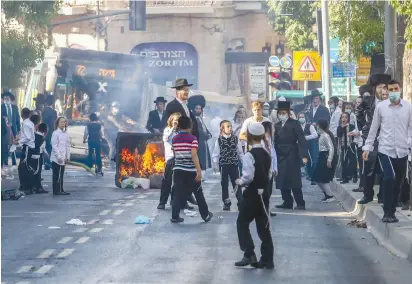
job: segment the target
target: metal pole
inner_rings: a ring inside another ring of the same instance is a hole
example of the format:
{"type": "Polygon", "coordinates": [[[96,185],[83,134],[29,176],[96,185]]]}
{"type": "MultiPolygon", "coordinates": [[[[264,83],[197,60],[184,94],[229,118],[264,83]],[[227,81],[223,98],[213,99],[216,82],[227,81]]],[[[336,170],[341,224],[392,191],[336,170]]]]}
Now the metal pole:
{"type": "Polygon", "coordinates": [[[384,43],[385,65],[385,73],[390,74],[393,78],[394,74],[395,68],[394,69],[396,55],[396,51],[395,47],[396,41],[396,14],[393,8],[389,3],[389,1],[385,1],[385,24],[384,43]]]}
{"type": "MultiPolygon", "coordinates": [[[[95,27],[96,33],[97,50],[98,51],[100,51],[100,22],[99,18],[96,18],[96,29],[95,27]]],[[[100,12],[100,0],[97,0],[97,16],[99,16],[100,12]]]]}
{"type": "Polygon", "coordinates": [[[307,96],[308,90],[308,82],[306,79],[304,82],[304,96],[307,96]]]}
{"type": "MultiPolygon", "coordinates": [[[[347,51],[348,63],[352,62],[350,57],[351,55],[350,42],[350,20],[349,22],[350,16],[350,1],[347,1],[347,23],[347,29],[348,33],[347,42],[347,51]]],[[[352,79],[353,78],[349,77],[347,79],[347,102],[350,102],[351,93],[352,79]]]]}
{"type": "Polygon", "coordinates": [[[328,4],[328,0],[322,0],[322,20],[323,42],[323,62],[324,60],[323,71],[324,76],[323,78],[325,81],[325,101],[327,104],[331,95],[331,88],[330,65],[330,48],[329,29],[329,25],[328,4]]]}

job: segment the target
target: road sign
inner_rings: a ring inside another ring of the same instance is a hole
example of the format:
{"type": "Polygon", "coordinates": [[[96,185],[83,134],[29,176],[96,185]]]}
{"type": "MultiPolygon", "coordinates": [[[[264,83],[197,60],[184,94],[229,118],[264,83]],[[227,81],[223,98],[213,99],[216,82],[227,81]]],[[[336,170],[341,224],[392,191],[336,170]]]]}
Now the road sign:
{"type": "Polygon", "coordinates": [[[356,76],[356,85],[359,86],[367,84],[368,79],[370,74],[370,69],[357,69],[356,76]]]}
{"type": "Polygon", "coordinates": [[[295,51],[293,54],[293,75],[292,79],[299,81],[321,81],[321,58],[317,52],[311,51],[295,51]]]}
{"type": "Polygon", "coordinates": [[[99,86],[99,89],[96,91],[101,92],[107,93],[105,92],[107,92],[105,88],[106,87],[108,86],[107,82],[98,82],[99,86]]]}
{"type": "Polygon", "coordinates": [[[336,78],[340,78],[355,77],[355,69],[356,71],[355,65],[354,63],[344,62],[338,62],[332,64],[332,77],[336,78]]]}
{"type": "Polygon", "coordinates": [[[359,68],[362,69],[370,69],[371,65],[371,58],[369,57],[360,57],[359,62],[359,68]]]}
{"type": "Polygon", "coordinates": [[[278,57],[276,56],[272,56],[269,58],[269,62],[271,66],[276,67],[280,66],[280,61],[278,57]]]}
{"type": "Polygon", "coordinates": [[[292,58],[289,56],[285,56],[280,59],[280,66],[284,68],[288,69],[292,67],[292,58]]]}

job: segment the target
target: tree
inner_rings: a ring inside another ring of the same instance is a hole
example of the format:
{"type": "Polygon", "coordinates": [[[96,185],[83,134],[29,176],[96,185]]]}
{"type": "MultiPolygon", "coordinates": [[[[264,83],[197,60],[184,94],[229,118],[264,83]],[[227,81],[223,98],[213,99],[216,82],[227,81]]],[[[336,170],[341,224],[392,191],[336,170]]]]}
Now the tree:
{"type": "Polygon", "coordinates": [[[2,73],[1,71],[2,86],[9,88],[16,88],[21,86],[21,79],[25,73],[35,66],[37,62],[43,59],[46,47],[45,36],[52,17],[56,14],[60,6],[60,1],[3,1],[1,7],[2,11],[1,28],[1,63],[2,73]]]}

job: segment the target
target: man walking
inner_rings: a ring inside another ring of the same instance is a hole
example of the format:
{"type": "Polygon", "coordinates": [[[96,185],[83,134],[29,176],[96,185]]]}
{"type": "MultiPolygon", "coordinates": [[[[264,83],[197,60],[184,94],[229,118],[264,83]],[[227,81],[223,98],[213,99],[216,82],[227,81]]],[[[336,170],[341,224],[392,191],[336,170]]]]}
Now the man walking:
{"type": "Polygon", "coordinates": [[[401,91],[391,91],[389,94],[389,99],[382,102],[376,107],[369,133],[364,146],[363,159],[367,161],[369,156],[369,152],[374,151],[374,143],[380,129],[378,141],[378,159],[383,173],[384,191],[383,203],[384,213],[383,222],[392,223],[400,221],[395,217],[396,207],[400,189],[405,178],[409,149],[411,148],[412,114],[411,105],[405,100],[401,99],[401,91]]]}
{"type": "MultiPolygon", "coordinates": [[[[11,103],[15,100],[15,96],[11,92],[7,91],[2,94],[3,102],[1,106],[1,117],[7,118],[7,122],[12,134],[13,138],[16,138],[21,129],[20,122],[20,116],[17,105],[11,103]]],[[[8,147],[2,147],[3,151],[2,152],[2,164],[8,165],[8,158],[9,154],[8,151],[8,147]]],[[[14,155],[12,155],[12,165],[16,165],[16,160],[14,155]]],[[[7,139],[1,142],[3,143],[7,143],[7,139]]]]}

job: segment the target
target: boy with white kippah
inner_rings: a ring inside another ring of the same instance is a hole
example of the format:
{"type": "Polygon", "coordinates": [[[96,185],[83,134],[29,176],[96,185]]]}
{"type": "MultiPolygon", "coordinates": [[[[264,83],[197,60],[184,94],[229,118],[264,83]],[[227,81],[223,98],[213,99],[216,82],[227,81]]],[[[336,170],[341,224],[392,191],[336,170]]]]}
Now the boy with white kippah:
{"type": "Polygon", "coordinates": [[[247,141],[249,146],[251,146],[251,150],[244,155],[243,163],[242,177],[235,181],[243,195],[243,199],[240,204],[239,213],[237,221],[237,229],[240,247],[244,254],[242,260],[235,263],[235,266],[245,266],[250,265],[256,268],[265,268],[274,269],[273,258],[274,251],[269,222],[269,216],[268,212],[270,195],[268,191],[268,185],[272,175],[271,162],[271,156],[263,147],[261,142],[265,134],[265,130],[261,123],[251,123],[247,129],[247,141]],[[254,250],[254,244],[250,232],[249,225],[255,219],[258,234],[262,242],[261,247],[261,258],[258,263],[254,250]]]}

